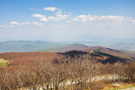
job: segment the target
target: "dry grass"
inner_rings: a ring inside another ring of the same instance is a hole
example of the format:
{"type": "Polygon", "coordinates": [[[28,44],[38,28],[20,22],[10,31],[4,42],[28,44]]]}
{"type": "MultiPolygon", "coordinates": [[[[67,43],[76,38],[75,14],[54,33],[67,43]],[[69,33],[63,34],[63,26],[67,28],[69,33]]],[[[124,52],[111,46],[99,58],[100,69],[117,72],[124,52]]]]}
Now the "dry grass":
{"type": "Polygon", "coordinates": [[[135,83],[116,83],[114,84],[110,84],[104,87],[102,90],[113,90],[124,89],[128,88],[135,87],[135,83]]]}

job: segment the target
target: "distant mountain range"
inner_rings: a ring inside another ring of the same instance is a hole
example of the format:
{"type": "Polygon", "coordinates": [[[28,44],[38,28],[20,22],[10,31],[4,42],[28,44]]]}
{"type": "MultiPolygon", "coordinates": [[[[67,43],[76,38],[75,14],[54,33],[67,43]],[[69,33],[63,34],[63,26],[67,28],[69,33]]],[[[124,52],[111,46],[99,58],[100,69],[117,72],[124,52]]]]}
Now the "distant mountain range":
{"type": "Polygon", "coordinates": [[[41,41],[7,41],[5,42],[0,42],[0,52],[27,52],[38,51],[42,49],[47,49],[55,47],[56,47],[64,44],[60,43],[51,42],[41,41]]]}
{"type": "Polygon", "coordinates": [[[119,45],[115,44],[116,47],[118,47],[115,49],[113,48],[114,49],[106,47],[103,46],[103,44],[101,48],[100,43],[99,43],[98,47],[97,44],[94,46],[90,46],[89,47],[90,43],[82,44],[75,44],[59,43],[55,42],[39,41],[7,41],[5,42],[0,42],[0,51],[1,53],[6,52],[32,52],[39,51],[54,52],[64,52],[76,50],[79,51],[83,51],[88,52],[97,51],[107,53],[112,55],[121,57],[125,58],[134,59],[135,57],[135,52],[128,51],[125,49],[126,50],[122,50],[116,49],[118,48],[119,48],[124,47],[124,45],[128,48],[132,48],[133,47],[134,49],[134,43],[133,45],[129,44],[127,46],[127,44],[123,44],[119,45]]]}
{"type": "Polygon", "coordinates": [[[6,52],[33,52],[37,51],[44,52],[52,52],[61,53],[65,53],[65,55],[74,54],[75,52],[75,54],[83,52],[86,53],[93,53],[95,55],[100,55],[99,58],[103,58],[101,57],[107,55],[112,55],[110,60],[113,58],[114,59],[118,58],[120,57],[123,61],[123,59],[134,60],[135,60],[135,52],[128,51],[124,50],[113,49],[105,47],[97,46],[90,46],[82,44],[72,44],[58,43],[54,42],[38,41],[8,41],[4,42],[0,42],[0,51],[1,53],[6,52]],[[115,57],[112,57],[113,56],[115,57]]]}

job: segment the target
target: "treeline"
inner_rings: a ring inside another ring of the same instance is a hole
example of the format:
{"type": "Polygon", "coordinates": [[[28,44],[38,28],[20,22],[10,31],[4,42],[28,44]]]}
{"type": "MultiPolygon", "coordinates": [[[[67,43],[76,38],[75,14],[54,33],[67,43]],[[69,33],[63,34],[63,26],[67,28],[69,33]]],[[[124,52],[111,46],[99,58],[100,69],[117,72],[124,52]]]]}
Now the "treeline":
{"type": "Polygon", "coordinates": [[[93,81],[91,80],[93,76],[109,74],[115,75],[114,74],[121,78],[113,79],[112,79],[108,82],[113,83],[117,81],[127,82],[130,81],[135,81],[135,64],[131,63],[130,63],[127,65],[120,62],[118,62],[112,65],[113,64],[106,64],[104,65],[98,62],[90,56],[88,55],[83,55],[81,56],[72,58],[70,57],[64,56],[58,57],[51,62],[55,63],[53,66],[52,63],[43,62],[43,61],[37,63],[35,66],[31,67],[27,67],[21,66],[17,68],[19,69],[5,68],[0,68],[0,90],[25,90],[27,87],[27,90],[40,90],[41,88],[44,90],[82,90],[87,89],[92,87],[93,83],[93,81]]]}

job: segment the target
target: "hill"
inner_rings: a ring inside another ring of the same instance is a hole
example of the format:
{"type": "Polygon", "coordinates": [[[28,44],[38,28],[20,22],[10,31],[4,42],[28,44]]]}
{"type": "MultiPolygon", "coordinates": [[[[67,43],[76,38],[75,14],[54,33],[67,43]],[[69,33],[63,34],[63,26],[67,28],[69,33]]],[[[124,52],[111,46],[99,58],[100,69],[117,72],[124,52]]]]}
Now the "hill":
{"type": "Polygon", "coordinates": [[[0,52],[28,52],[37,51],[42,49],[46,49],[56,47],[62,45],[61,43],[50,42],[42,41],[8,41],[4,42],[0,42],[0,52]]]}
{"type": "Polygon", "coordinates": [[[104,47],[98,46],[94,46],[94,47],[82,44],[68,44],[70,45],[65,45],[54,48],[43,50],[40,51],[56,52],[66,52],[75,50],[80,51],[90,52],[97,51],[106,53],[116,56],[129,59],[135,59],[135,53],[130,51],[125,51],[112,49],[104,47]]]}
{"type": "Polygon", "coordinates": [[[55,52],[63,52],[75,50],[83,50],[84,51],[89,48],[90,50],[90,46],[89,46],[82,44],[67,44],[69,45],[64,45],[53,48],[40,50],[42,51],[55,52]]]}
{"type": "MultiPolygon", "coordinates": [[[[130,59],[118,57],[116,56],[114,56],[110,54],[98,51],[90,52],[90,53],[82,51],[77,51],[75,50],[71,51],[61,53],[58,53],[64,55],[68,57],[70,56],[72,58],[77,58],[75,59],[80,60],[81,57],[82,61],[85,56],[85,60],[87,56],[87,58],[90,57],[91,59],[92,60],[96,60],[94,61],[101,62],[103,64],[104,64],[108,63],[113,64],[118,62],[125,63],[125,64],[129,62],[127,61],[132,61],[130,59]]],[[[57,60],[56,62],[58,62],[57,60]]]]}

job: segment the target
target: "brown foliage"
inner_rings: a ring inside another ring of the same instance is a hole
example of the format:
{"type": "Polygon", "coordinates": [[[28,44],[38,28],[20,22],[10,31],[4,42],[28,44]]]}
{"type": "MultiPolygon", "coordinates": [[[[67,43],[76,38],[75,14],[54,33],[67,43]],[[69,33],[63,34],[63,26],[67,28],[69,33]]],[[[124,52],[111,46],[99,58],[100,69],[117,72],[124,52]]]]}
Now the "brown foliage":
{"type": "Polygon", "coordinates": [[[126,79],[130,82],[135,82],[135,62],[130,62],[129,64],[125,69],[125,76],[129,79],[126,79]]]}
{"type": "Polygon", "coordinates": [[[135,80],[134,76],[135,65],[129,64],[129,66],[126,65],[119,62],[116,63],[112,65],[113,64],[104,64],[104,65],[98,62],[89,55],[89,54],[71,57],[62,55],[59,55],[55,53],[41,52],[29,52],[25,53],[1,53],[0,56],[9,60],[13,60],[13,63],[10,64],[9,67],[5,68],[0,68],[0,90],[12,90],[17,89],[28,88],[33,90],[37,90],[40,88],[44,89],[54,88],[55,90],[62,89],[64,89],[63,90],[67,88],[65,84],[67,80],[73,81],[70,84],[72,90],[81,90],[90,88],[94,88],[96,90],[103,88],[106,84],[107,83],[101,82],[96,83],[90,82],[90,81],[86,83],[87,80],[92,77],[96,75],[107,74],[115,74],[124,75],[128,76],[130,80],[135,80]],[[74,85],[73,82],[77,82],[74,85]],[[62,83],[61,87],[60,83],[62,83]]]}
{"type": "Polygon", "coordinates": [[[10,61],[11,61],[13,62],[9,64],[9,67],[17,67],[17,69],[20,65],[23,66],[27,66],[32,67],[30,66],[35,66],[35,64],[42,61],[43,62],[49,62],[60,55],[56,54],[58,53],[50,52],[28,52],[16,53],[10,52],[12,53],[0,53],[0,58],[2,58],[6,59],[10,61]]]}

